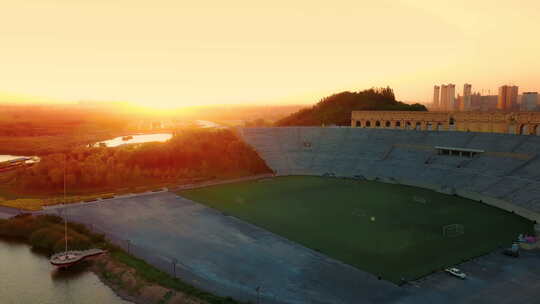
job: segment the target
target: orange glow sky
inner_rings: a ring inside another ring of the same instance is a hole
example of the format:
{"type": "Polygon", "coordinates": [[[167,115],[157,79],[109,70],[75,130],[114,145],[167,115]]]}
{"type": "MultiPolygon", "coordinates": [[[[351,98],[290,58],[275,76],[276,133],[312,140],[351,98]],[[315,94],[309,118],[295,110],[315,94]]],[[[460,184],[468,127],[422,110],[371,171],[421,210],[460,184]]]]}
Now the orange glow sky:
{"type": "Polygon", "coordinates": [[[461,90],[464,82],[473,83],[473,89],[490,89],[492,94],[500,84],[513,83],[520,86],[520,91],[540,90],[540,1],[456,0],[349,1],[287,0],[260,1],[104,0],[26,0],[22,1],[1,1],[0,13],[0,100],[25,100],[16,96],[34,96],[63,101],[90,100],[118,100],[165,108],[189,105],[245,103],[312,103],[325,95],[343,90],[356,90],[376,86],[392,86],[400,100],[430,102],[433,84],[452,82],[461,90]]]}

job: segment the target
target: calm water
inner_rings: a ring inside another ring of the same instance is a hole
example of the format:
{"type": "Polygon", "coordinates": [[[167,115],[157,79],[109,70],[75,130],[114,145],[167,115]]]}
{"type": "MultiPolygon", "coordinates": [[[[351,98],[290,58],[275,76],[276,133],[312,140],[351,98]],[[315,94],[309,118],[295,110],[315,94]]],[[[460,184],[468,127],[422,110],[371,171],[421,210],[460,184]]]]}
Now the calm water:
{"type": "Polygon", "coordinates": [[[196,123],[199,127],[204,128],[216,128],[220,129],[225,127],[221,125],[211,121],[201,120],[197,120],[196,123]]]}
{"type": "Polygon", "coordinates": [[[85,265],[81,264],[68,271],[59,271],[49,264],[47,257],[33,252],[28,245],[22,243],[0,240],[0,303],[5,304],[66,304],[70,303],[85,304],[103,303],[108,304],[129,304],[114,294],[112,290],[102,283],[95,274],[85,269],[85,265]]]}
{"type": "Polygon", "coordinates": [[[28,156],[23,156],[7,155],[0,155],[0,162],[8,161],[11,160],[23,157],[27,157],[28,156]]]}
{"type": "Polygon", "coordinates": [[[159,134],[152,134],[134,135],[130,135],[134,138],[127,140],[123,140],[122,137],[118,137],[108,140],[100,142],[97,144],[104,143],[108,147],[114,147],[126,144],[144,143],[149,142],[164,142],[172,138],[172,133],[161,133],[159,134]]]}

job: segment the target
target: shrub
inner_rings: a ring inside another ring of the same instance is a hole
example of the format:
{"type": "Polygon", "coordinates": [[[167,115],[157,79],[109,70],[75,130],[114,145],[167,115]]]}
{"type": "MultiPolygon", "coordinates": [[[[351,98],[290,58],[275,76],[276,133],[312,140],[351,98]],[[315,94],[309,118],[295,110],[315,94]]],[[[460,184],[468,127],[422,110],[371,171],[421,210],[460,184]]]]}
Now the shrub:
{"type": "Polygon", "coordinates": [[[29,238],[29,241],[32,247],[36,249],[42,249],[46,250],[51,251],[55,248],[55,245],[59,242],[63,243],[64,235],[63,231],[60,231],[59,227],[53,227],[43,228],[36,231],[31,234],[29,238]]]}

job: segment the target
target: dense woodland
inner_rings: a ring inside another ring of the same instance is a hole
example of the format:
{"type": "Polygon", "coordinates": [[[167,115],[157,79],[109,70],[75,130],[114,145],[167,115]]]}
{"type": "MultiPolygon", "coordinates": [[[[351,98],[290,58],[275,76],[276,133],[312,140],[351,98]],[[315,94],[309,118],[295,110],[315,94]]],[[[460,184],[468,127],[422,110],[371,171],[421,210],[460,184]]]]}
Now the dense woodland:
{"type": "Polygon", "coordinates": [[[269,125],[274,121],[300,109],[300,106],[219,106],[189,107],[166,110],[158,110],[138,107],[125,103],[116,103],[88,102],[86,103],[61,105],[13,104],[0,104],[0,154],[25,155],[46,155],[54,153],[63,153],[76,146],[93,143],[119,136],[142,132],[154,132],[148,128],[151,121],[163,121],[168,123],[168,127],[177,128],[184,128],[195,120],[204,119],[226,125],[240,125],[249,120],[248,124],[255,123],[269,125]],[[265,121],[252,119],[264,116],[265,121]]]}
{"type": "Polygon", "coordinates": [[[386,88],[374,88],[357,92],[351,92],[347,91],[332,95],[323,99],[312,107],[300,110],[276,122],[276,126],[309,126],[336,125],[349,126],[351,119],[351,112],[357,110],[376,110],[409,111],[428,111],[422,104],[414,104],[410,105],[396,100],[392,89],[388,87],[386,88]]]}
{"type": "Polygon", "coordinates": [[[0,105],[0,154],[27,155],[42,155],[66,151],[74,146],[96,142],[125,134],[129,121],[133,118],[123,113],[102,108],[85,108],[74,105],[0,105]]]}
{"type": "Polygon", "coordinates": [[[25,136],[53,136],[70,134],[76,132],[80,133],[98,130],[102,132],[125,129],[128,121],[125,115],[116,114],[112,113],[106,109],[91,109],[83,108],[73,105],[68,106],[50,105],[26,105],[22,106],[10,105],[0,105],[0,136],[8,136],[12,137],[25,136]]]}
{"type": "Polygon", "coordinates": [[[233,177],[270,172],[268,167],[252,148],[248,146],[229,130],[208,131],[202,130],[191,130],[179,133],[167,142],[119,146],[114,148],[100,147],[78,147],[65,154],[52,154],[42,157],[41,161],[33,166],[18,171],[14,176],[13,183],[18,192],[32,193],[41,192],[60,192],[63,188],[64,164],[66,162],[66,181],[69,192],[88,191],[95,189],[113,188],[150,184],[160,182],[172,182],[185,178],[194,178],[233,177]]]}

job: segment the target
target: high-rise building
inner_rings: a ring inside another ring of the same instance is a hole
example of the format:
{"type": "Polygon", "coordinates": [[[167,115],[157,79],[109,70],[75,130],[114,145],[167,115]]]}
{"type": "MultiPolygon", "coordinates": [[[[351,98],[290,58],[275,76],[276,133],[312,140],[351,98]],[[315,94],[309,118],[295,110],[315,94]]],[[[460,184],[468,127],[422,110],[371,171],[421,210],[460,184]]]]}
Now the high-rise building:
{"type": "Polygon", "coordinates": [[[462,101],[461,104],[461,110],[465,111],[469,111],[471,108],[471,98],[472,90],[472,86],[473,85],[465,83],[467,84],[464,84],[462,101]]]}
{"type": "Polygon", "coordinates": [[[446,105],[447,103],[446,111],[450,111],[459,110],[455,107],[457,106],[455,94],[455,85],[453,84],[448,84],[447,87],[447,97],[446,95],[447,100],[446,105]]]}
{"type": "Polygon", "coordinates": [[[439,105],[440,87],[436,85],[435,84],[434,89],[433,101],[432,105],[434,109],[439,109],[439,105]]]}
{"type": "Polygon", "coordinates": [[[512,111],[517,110],[518,106],[517,102],[518,92],[518,86],[502,85],[504,86],[499,87],[499,91],[497,109],[504,111],[512,111]]]}
{"type": "Polygon", "coordinates": [[[440,88],[440,97],[439,106],[439,110],[444,111],[446,111],[447,107],[447,100],[448,90],[447,85],[442,84],[440,88]]]}
{"type": "Polygon", "coordinates": [[[457,110],[458,111],[465,111],[464,102],[464,96],[462,96],[459,94],[458,93],[455,103],[455,107],[457,110]]]}
{"type": "Polygon", "coordinates": [[[471,106],[469,110],[474,111],[493,111],[497,109],[498,97],[498,95],[480,95],[482,94],[478,92],[471,94],[471,106]]]}
{"type": "Polygon", "coordinates": [[[444,84],[440,86],[439,110],[446,111],[450,111],[457,110],[456,106],[457,104],[455,98],[455,86],[454,84],[450,84],[444,85],[444,84]]]}
{"type": "Polygon", "coordinates": [[[525,111],[531,111],[535,110],[538,106],[538,93],[536,92],[524,92],[522,96],[521,105],[521,109],[525,111]]]}

